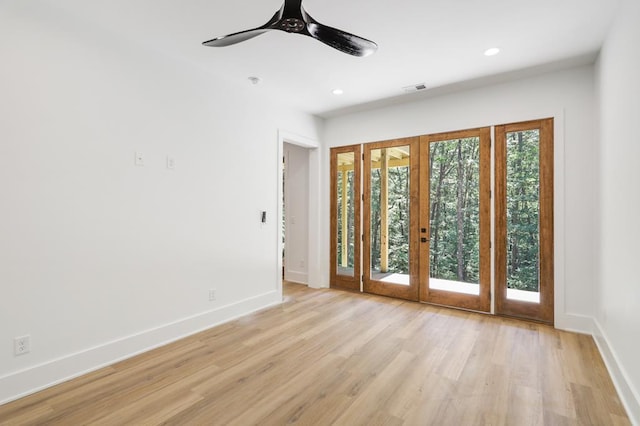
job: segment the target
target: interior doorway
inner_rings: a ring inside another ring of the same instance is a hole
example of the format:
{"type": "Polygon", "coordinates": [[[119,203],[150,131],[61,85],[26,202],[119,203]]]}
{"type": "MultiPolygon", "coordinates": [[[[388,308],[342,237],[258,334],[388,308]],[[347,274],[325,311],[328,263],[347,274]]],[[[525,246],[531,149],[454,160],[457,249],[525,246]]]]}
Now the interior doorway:
{"type": "Polygon", "coordinates": [[[282,231],[283,280],[304,284],[309,284],[309,255],[308,251],[309,243],[309,149],[285,142],[283,146],[283,166],[282,231]]]}

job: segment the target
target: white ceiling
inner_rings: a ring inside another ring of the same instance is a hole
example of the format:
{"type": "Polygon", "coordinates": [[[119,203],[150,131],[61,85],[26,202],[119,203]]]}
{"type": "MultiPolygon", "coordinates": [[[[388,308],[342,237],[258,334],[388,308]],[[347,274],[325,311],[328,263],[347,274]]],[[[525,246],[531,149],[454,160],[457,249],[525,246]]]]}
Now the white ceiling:
{"type": "Polygon", "coordinates": [[[381,102],[402,95],[404,86],[423,83],[430,89],[446,87],[499,74],[576,59],[592,61],[600,47],[617,8],[617,0],[341,0],[303,0],[304,7],[316,20],[375,41],[379,46],[378,52],[366,59],[349,56],[308,37],[274,31],[236,45],[222,48],[203,47],[200,42],[219,36],[259,26],[265,23],[282,4],[280,0],[49,0],[50,5],[63,8],[77,17],[142,46],[159,50],[166,54],[196,63],[217,75],[238,80],[239,84],[250,84],[247,77],[258,76],[263,82],[255,88],[281,99],[287,99],[294,107],[323,116],[361,104],[381,102]],[[482,52],[491,47],[500,47],[501,54],[486,58],[482,52]],[[345,94],[337,97],[330,92],[335,88],[342,88],[345,94]]]}

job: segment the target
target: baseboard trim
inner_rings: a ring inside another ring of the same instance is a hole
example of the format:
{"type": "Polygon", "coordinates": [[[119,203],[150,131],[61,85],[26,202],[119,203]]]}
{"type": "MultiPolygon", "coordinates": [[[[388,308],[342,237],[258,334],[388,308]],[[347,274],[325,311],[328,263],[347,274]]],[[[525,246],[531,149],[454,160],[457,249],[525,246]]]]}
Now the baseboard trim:
{"type": "Polygon", "coordinates": [[[308,275],[307,273],[290,270],[286,270],[288,271],[285,271],[285,280],[287,281],[304,284],[308,284],[308,275]]]}
{"type": "Polygon", "coordinates": [[[619,361],[615,351],[609,343],[609,341],[598,321],[594,319],[594,330],[593,337],[620,398],[627,412],[628,417],[633,425],[640,426],[640,393],[636,390],[628,379],[628,375],[622,365],[619,361]]]}
{"type": "Polygon", "coordinates": [[[13,401],[126,359],[173,342],[256,311],[282,303],[282,297],[277,291],[273,291],[214,309],[206,312],[103,344],[95,347],[0,377],[0,405],[13,401]]]}
{"type": "Polygon", "coordinates": [[[556,314],[555,323],[555,328],[561,330],[583,334],[593,335],[595,325],[594,320],[592,317],[576,314],[566,314],[560,315],[556,314]]]}

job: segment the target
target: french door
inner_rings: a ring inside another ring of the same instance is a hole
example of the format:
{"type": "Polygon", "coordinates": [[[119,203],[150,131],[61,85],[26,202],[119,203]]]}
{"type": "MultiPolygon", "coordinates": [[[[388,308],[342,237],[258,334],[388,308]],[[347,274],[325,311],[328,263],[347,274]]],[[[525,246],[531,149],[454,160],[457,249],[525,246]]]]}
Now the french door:
{"type": "Polygon", "coordinates": [[[490,207],[490,127],[449,133],[421,136],[420,148],[420,301],[488,312],[491,306],[490,294],[491,280],[490,242],[491,238],[490,207]]]}
{"type": "Polygon", "coordinates": [[[419,280],[418,254],[419,190],[419,137],[408,138],[368,144],[364,145],[364,219],[363,288],[365,292],[418,301],[419,280]]]}
{"type": "Polygon", "coordinates": [[[370,293],[435,304],[553,323],[553,118],[520,123],[495,126],[494,181],[492,188],[491,128],[487,127],[336,148],[331,149],[331,287],[362,291],[370,293]],[[491,219],[492,205],[494,209],[493,231],[491,219]]]}

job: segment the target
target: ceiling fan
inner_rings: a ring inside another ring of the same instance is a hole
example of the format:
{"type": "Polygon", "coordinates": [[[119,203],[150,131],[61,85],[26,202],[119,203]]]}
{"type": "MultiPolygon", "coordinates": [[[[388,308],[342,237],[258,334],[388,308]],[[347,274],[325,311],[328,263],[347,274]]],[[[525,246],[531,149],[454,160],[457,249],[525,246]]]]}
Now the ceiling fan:
{"type": "Polygon", "coordinates": [[[311,37],[338,50],[351,55],[361,57],[368,56],[377,50],[377,44],[371,41],[335,28],[324,25],[318,22],[307,13],[302,6],[302,0],[285,0],[282,6],[267,23],[260,27],[227,35],[203,42],[203,46],[220,47],[227,46],[242,42],[272,30],[278,30],[290,33],[295,33],[311,37]]]}

